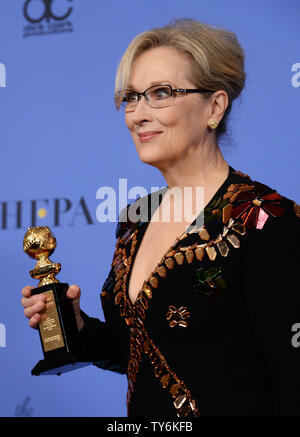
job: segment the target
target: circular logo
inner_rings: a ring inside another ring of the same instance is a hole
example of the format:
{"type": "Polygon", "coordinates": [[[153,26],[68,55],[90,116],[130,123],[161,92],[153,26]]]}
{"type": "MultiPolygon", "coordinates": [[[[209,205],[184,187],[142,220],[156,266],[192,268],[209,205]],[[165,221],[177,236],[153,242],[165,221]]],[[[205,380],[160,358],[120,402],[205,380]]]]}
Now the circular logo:
{"type": "MultiPolygon", "coordinates": [[[[47,22],[49,22],[51,17],[53,20],[60,21],[66,19],[71,13],[73,8],[69,7],[66,12],[62,15],[58,16],[53,13],[52,6],[53,0],[25,0],[23,11],[25,19],[31,23],[38,23],[46,19],[47,22]],[[42,4],[43,8],[42,14],[37,17],[33,17],[29,14],[33,12],[31,11],[29,5],[34,1],[38,1],[42,4]]],[[[67,0],[70,1],[72,0],[67,0]]]]}

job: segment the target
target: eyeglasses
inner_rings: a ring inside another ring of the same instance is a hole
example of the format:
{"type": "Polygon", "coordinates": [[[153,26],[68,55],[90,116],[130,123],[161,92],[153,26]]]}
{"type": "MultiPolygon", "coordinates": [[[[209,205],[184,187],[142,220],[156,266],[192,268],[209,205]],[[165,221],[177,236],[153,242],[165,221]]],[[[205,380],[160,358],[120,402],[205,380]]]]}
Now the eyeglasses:
{"type": "Polygon", "coordinates": [[[211,90],[201,89],[187,89],[183,88],[173,89],[171,85],[155,85],[150,87],[143,92],[138,92],[133,90],[129,90],[121,91],[116,95],[116,102],[119,97],[120,99],[120,94],[124,94],[120,106],[125,109],[125,112],[130,112],[134,111],[141,97],[144,96],[146,103],[152,107],[157,108],[166,107],[171,105],[178,94],[181,95],[189,93],[200,93],[215,92],[211,90]]]}

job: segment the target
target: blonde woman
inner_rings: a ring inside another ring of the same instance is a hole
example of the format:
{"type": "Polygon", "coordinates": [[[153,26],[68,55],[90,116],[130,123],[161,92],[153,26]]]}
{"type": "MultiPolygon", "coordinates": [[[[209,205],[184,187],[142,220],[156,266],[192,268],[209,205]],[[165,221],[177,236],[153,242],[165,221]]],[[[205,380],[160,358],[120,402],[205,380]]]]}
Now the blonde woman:
{"type": "MultiPolygon", "coordinates": [[[[115,100],[117,108],[124,107],[126,123],[141,161],[159,169],[167,183],[166,188],[156,193],[157,207],[147,209],[155,196],[147,196],[127,206],[116,230],[116,248],[110,270],[101,292],[105,322],[90,317],[79,308],[80,288],[73,284],[66,295],[73,301],[83,347],[93,355],[95,366],[127,374],[128,382],[127,407],[129,416],[193,417],[224,416],[300,416],[300,350],[295,327],[299,319],[300,296],[297,275],[300,229],[299,208],[293,201],[282,196],[273,189],[232,168],[225,160],[219,146],[220,137],[226,133],[226,125],[233,102],[241,93],[245,83],[244,54],[234,33],[192,20],[180,19],[166,26],[150,30],[136,36],[129,45],[121,60],[117,74],[115,100]],[[195,215],[179,220],[162,220],[163,210],[183,211],[182,195],[171,195],[175,188],[182,194],[187,186],[194,190],[189,200],[195,215]],[[197,187],[204,188],[202,202],[197,201],[195,193],[197,187]],[[143,218],[137,213],[147,211],[143,218]]],[[[24,311],[31,327],[37,327],[44,304],[41,296],[30,296],[31,286],[22,289],[24,311]]]]}

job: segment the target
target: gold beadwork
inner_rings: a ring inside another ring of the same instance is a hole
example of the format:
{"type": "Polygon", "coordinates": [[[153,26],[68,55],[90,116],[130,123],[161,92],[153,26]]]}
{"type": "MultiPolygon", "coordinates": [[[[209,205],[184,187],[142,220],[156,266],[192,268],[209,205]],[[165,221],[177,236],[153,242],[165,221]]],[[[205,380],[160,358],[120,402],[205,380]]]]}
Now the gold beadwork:
{"type": "Polygon", "coordinates": [[[179,238],[180,241],[187,237],[188,236],[186,232],[184,232],[179,238]]]}
{"type": "Polygon", "coordinates": [[[262,202],[258,199],[253,199],[252,202],[253,204],[259,207],[260,207],[262,202]]]}
{"type": "Polygon", "coordinates": [[[165,276],[166,278],[167,271],[166,267],[162,265],[158,267],[157,268],[156,270],[159,275],[164,278],[165,276]]]}
{"type": "Polygon", "coordinates": [[[145,293],[149,300],[150,299],[152,298],[152,290],[150,286],[148,285],[144,285],[143,288],[144,293],[145,293]]]}
{"type": "Polygon", "coordinates": [[[121,291],[119,291],[115,297],[115,304],[118,305],[119,305],[123,295],[123,292],[121,291]]]}
{"type": "Polygon", "coordinates": [[[195,251],[196,258],[198,261],[202,261],[203,258],[205,253],[203,247],[197,247],[197,249],[195,251]]]}
{"type": "Polygon", "coordinates": [[[211,261],[214,261],[217,255],[217,253],[214,247],[210,246],[207,246],[206,249],[205,249],[208,255],[208,256],[211,261]]]}
{"type": "Polygon", "coordinates": [[[233,230],[241,235],[245,235],[246,231],[246,229],[244,225],[238,222],[235,222],[232,226],[232,228],[233,230]]]}
{"type": "Polygon", "coordinates": [[[228,255],[229,249],[225,241],[224,240],[217,242],[217,246],[221,255],[224,257],[226,257],[228,255]]]}
{"type": "Polygon", "coordinates": [[[163,388],[167,388],[168,385],[170,381],[171,376],[169,375],[171,374],[164,374],[160,379],[160,381],[162,385],[163,388]]]}
{"type": "Polygon", "coordinates": [[[189,415],[191,411],[191,409],[190,404],[186,402],[182,406],[178,411],[177,416],[180,417],[185,417],[189,415]]]}
{"type": "Polygon", "coordinates": [[[166,258],[173,256],[175,254],[175,250],[174,249],[172,250],[165,255],[166,258]]]}
{"type": "Polygon", "coordinates": [[[158,281],[157,277],[153,276],[151,276],[149,280],[150,283],[153,288],[157,288],[158,286],[158,281]]]}
{"type": "Polygon", "coordinates": [[[230,203],[223,207],[222,212],[222,219],[224,224],[225,224],[229,221],[231,214],[233,206],[231,203],[230,203]]]}
{"type": "Polygon", "coordinates": [[[171,256],[169,259],[168,257],[165,261],[165,265],[166,265],[168,269],[173,269],[175,264],[175,262],[173,258],[171,256]]]}
{"type": "Polygon", "coordinates": [[[200,238],[205,241],[208,241],[210,238],[210,236],[208,232],[204,227],[199,233],[200,238]]]}
{"type": "Polygon", "coordinates": [[[231,233],[227,235],[227,240],[231,243],[234,248],[239,248],[240,246],[240,242],[239,238],[235,235],[231,233]]]}
{"type": "Polygon", "coordinates": [[[175,400],[174,403],[175,408],[177,409],[181,408],[184,403],[187,399],[187,398],[185,394],[180,394],[182,395],[178,395],[175,400]]]}
{"type": "Polygon", "coordinates": [[[184,255],[181,253],[179,252],[175,254],[174,257],[177,263],[177,264],[182,265],[184,261],[184,255]]]}
{"type": "Polygon", "coordinates": [[[300,217],[300,205],[296,204],[296,202],[294,202],[293,208],[294,206],[294,211],[297,217],[300,217]]]}
{"type": "Polygon", "coordinates": [[[176,383],[174,384],[170,387],[169,392],[173,398],[176,398],[178,394],[178,392],[180,388],[180,384],[176,383]]]}
{"type": "Polygon", "coordinates": [[[187,262],[190,263],[192,262],[194,258],[194,254],[193,250],[187,250],[185,254],[187,262]]]}
{"type": "Polygon", "coordinates": [[[174,305],[170,305],[168,311],[166,315],[166,317],[169,322],[169,326],[172,328],[178,325],[182,327],[187,327],[188,323],[187,323],[186,319],[190,317],[190,313],[185,306],[181,306],[181,307],[177,309],[174,305]]]}

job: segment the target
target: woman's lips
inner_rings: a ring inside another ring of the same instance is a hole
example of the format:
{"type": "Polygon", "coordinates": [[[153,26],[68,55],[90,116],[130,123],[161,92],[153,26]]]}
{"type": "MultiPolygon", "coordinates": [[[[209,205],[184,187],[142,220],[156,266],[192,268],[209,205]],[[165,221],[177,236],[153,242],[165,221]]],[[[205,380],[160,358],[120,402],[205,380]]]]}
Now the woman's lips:
{"type": "Polygon", "coordinates": [[[141,142],[145,142],[150,140],[154,137],[158,135],[163,132],[157,131],[150,131],[148,132],[138,133],[138,135],[140,139],[141,142]]]}

